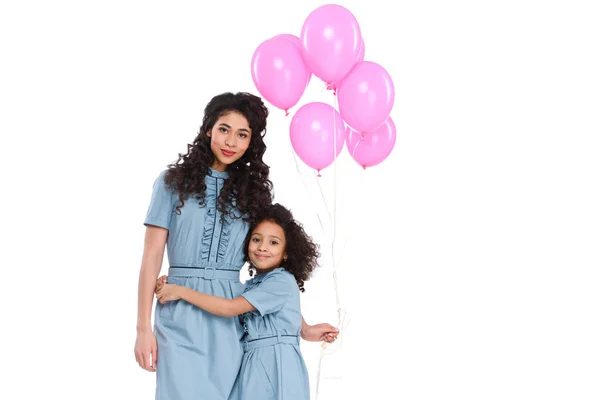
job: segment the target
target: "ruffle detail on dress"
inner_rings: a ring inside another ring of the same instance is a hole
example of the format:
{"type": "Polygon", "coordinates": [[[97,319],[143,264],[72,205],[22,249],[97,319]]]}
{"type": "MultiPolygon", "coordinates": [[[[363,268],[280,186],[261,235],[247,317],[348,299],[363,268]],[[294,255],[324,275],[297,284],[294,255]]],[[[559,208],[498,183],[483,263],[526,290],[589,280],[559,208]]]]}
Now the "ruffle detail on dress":
{"type": "Polygon", "coordinates": [[[212,247],[214,245],[213,240],[215,226],[217,222],[216,217],[216,210],[218,191],[218,182],[216,178],[206,177],[206,183],[205,202],[206,212],[204,222],[201,249],[201,260],[205,261],[209,261],[212,247]]]}
{"type": "Polygon", "coordinates": [[[218,244],[217,257],[217,262],[223,262],[228,246],[229,240],[231,235],[232,225],[233,225],[230,217],[226,216],[222,222],[221,226],[221,230],[218,244]]]}

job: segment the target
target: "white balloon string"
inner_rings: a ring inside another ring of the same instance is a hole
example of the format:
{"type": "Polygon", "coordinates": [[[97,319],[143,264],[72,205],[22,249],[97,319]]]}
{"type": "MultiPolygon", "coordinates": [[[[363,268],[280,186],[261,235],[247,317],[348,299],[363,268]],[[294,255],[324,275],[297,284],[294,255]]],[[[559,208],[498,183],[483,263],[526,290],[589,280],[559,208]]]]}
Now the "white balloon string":
{"type": "MultiPolygon", "coordinates": [[[[300,168],[300,164],[299,163],[296,155],[290,142],[289,148],[292,154],[292,158],[294,159],[295,164],[297,173],[300,175],[303,184],[310,200],[313,204],[313,209],[314,209],[322,231],[323,235],[327,235],[327,233],[324,222],[319,211],[319,207],[314,202],[314,197],[316,196],[311,196],[311,191],[303,174],[300,168]]],[[[329,219],[331,222],[331,217],[325,203],[325,210],[327,211],[329,219]]],[[[321,192],[322,201],[325,202],[322,191],[321,192]]]]}
{"type": "Polygon", "coordinates": [[[339,286],[337,269],[343,260],[348,238],[344,238],[343,243],[341,257],[337,256],[336,249],[339,239],[338,234],[337,197],[337,145],[338,143],[337,132],[338,127],[336,115],[337,111],[337,96],[334,92],[333,117],[333,199],[332,203],[333,211],[333,215],[330,211],[322,185],[319,171],[313,171],[312,176],[315,180],[320,195],[320,201],[315,202],[314,198],[319,196],[312,196],[313,191],[305,178],[306,175],[302,172],[300,163],[291,143],[289,147],[292,154],[297,172],[301,178],[317,216],[320,226],[325,238],[331,240],[331,249],[333,281],[336,300],[336,309],[338,317],[338,322],[337,326],[340,330],[337,340],[331,344],[323,342],[321,346],[320,355],[317,369],[316,392],[316,399],[318,399],[320,391],[322,363],[325,355],[332,354],[341,349],[343,342],[343,335],[350,323],[350,319],[347,315],[346,311],[342,308],[338,288],[339,286]],[[329,230],[326,227],[328,221],[333,229],[329,230]],[[324,212],[326,216],[322,215],[324,212]]]}
{"type": "MultiPolygon", "coordinates": [[[[338,345],[335,349],[325,352],[330,345],[324,342],[321,347],[319,361],[317,370],[316,393],[315,399],[318,399],[320,391],[321,375],[322,364],[325,355],[331,354],[340,349],[343,335],[347,327],[346,312],[342,309],[341,304],[338,287],[339,288],[337,270],[339,261],[336,255],[337,233],[337,127],[337,95],[334,93],[334,100],[332,116],[333,118],[333,156],[334,160],[333,165],[333,225],[331,245],[332,267],[333,281],[336,300],[336,308],[338,315],[338,322],[337,326],[340,330],[338,337],[338,345]]],[[[344,247],[346,243],[345,240],[344,247]]]]}

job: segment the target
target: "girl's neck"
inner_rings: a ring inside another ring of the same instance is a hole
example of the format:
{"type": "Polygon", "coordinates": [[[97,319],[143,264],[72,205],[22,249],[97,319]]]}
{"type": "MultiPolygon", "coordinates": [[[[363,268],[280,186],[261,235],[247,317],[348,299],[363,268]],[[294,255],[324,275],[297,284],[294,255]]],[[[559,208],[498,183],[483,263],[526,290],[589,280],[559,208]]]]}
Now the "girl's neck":
{"type": "Polygon", "coordinates": [[[256,271],[257,275],[265,274],[281,267],[280,265],[267,269],[260,269],[256,268],[256,271]]]}

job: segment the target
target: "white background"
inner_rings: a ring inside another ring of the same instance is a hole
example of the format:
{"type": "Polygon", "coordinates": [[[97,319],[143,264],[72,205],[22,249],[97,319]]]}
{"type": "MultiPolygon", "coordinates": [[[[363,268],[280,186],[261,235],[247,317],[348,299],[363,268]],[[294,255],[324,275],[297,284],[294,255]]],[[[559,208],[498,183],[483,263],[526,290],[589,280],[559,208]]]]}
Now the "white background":
{"type": "MultiPolygon", "coordinates": [[[[396,99],[392,114],[399,133],[394,151],[384,163],[365,171],[353,163],[345,149],[334,168],[325,169],[319,181],[303,163],[297,168],[289,146],[289,118],[272,106],[267,135],[267,155],[278,200],[290,207],[323,248],[323,264],[302,297],[307,322],[337,321],[330,238],[333,231],[327,210],[335,217],[340,301],[349,318],[341,348],[323,359],[319,399],[600,399],[600,272],[600,156],[599,16],[591,1],[353,1],[340,2],[356,16],[365,39],[366,59],[384,65],[395,83],[396,99]],[[329,205],[323,206],[317,181],[329,205]]],[[[298,35],[305,19],[322,1],[221,1],[217,2],[97,1],[3,2],[0,8],[0,119],[2,178],[2,266],[4,277],[2,311],[2,398],[153,399],[155,375],[139,369],[134,359],[137,283],[144,231],[143,223],[154,177],[192,141],[200,125],[203,108],[212,96],[225,91],[256,91],[250,76],[251,54],[262,41],[282,32],[298,35]]],[[[320,348],[318,344],[302,343],[314,392],[320,348]]],[[[310,101],[334,102],[315,77],[296,108],[310,101]]]]}

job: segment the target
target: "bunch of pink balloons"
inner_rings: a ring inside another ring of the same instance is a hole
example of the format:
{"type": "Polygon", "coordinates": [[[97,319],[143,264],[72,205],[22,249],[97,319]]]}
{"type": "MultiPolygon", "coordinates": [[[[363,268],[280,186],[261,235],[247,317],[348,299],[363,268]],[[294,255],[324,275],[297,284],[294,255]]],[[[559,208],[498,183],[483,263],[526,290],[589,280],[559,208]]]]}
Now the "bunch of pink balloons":
{"type": "Polygon", "coordinates": [[[254,83],[261,95],[270,103],[286,113],[299,102],[313,74],[321,80],[337,95],[339,111],[327,104],[318,102],[308,103],[299,108],[292,118],[290,129],[290,139],[295,152],[304,163],[319,171],[332,164],[341,151],[345,144],[352,158],[364,168],[375,166],[387,158],[395,145],[396,127],[390,116],[395,98],[394,84],[386,69],[374,62],[365,60],[365,45],[358,22],[355,17],[348,9],[336,4],[327,4],[313,10],[305,20],[299,37],[291,34],[280,34],[261,43],[254,52],[251,64],[251,72],[254,83]]]}

